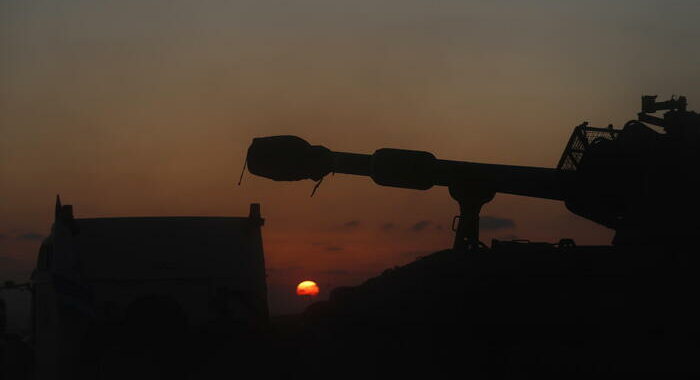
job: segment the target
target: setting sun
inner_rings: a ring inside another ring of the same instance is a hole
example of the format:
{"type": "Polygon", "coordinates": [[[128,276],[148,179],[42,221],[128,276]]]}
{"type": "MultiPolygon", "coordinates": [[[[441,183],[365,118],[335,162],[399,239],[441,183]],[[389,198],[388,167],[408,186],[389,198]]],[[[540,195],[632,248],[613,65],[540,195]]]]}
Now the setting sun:
{"type": "Polygon", "coordinates": [[[318,295],[319,291],[319,288],[317,284],[313,281],[303,281],[297,285],[297,290],[296,288],[297,295],[304,296],[314,296],[318,295]]]}

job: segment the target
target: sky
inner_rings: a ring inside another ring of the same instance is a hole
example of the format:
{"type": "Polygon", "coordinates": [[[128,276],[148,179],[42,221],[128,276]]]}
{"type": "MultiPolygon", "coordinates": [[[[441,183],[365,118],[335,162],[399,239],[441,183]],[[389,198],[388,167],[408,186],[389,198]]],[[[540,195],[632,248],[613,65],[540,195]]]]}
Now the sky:
{"type": "MultiPolygon", "coordinates": [[[[339,151],[366,153],[385,147],[431,151],[439,158],[478,162],[555,167],[574,126],[586,121],[598,126],[620,126],[639,112],[641,94],[687,95],[690,110],[700,98],[699,1],[419,1],[415,0],[341,1],[96,1],[92,0],[34,1],[0,0],[0,280],[27,280],[41,240],[50,230],[55,194],[74,206],[76,217],[149,216],[245,216],[250,203],[260,202],[266,223],[263,228],[271,311],[278,314],[301,311],[307,301],[294,296],[295,284],[306,279],[318,282],[323,300],[333,287],[358,284],[390,268],[452,245],[451,221],[458,208],[444,188],[419,191],[380,187],[367,178],[337,175],[326,179],[312,199],[313,182],[280,183],[246,174],[241,186],[236,186],[248,144],[257,136],[292,134],[339,151]]],[[[500,195],[483,208],[482,240],[517,238],[553,242],[565,237],[582,244],[609,244],[614,232],[569,213],[561,202],[500,195]]]]}

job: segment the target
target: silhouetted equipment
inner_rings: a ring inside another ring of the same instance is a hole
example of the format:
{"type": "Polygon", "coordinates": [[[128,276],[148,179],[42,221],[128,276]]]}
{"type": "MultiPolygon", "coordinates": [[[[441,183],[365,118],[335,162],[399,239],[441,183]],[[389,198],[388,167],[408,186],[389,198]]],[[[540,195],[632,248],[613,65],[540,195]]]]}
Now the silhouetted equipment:
{"type": "Polygon", "coordinates": [[[5,299],[0,298],[0,336],[1,336],[5,333],[7,325],[7,315],[6,304],[4,300],[5,299]]]}
{"type": "Polygon", "coordinates": [[[267,292],[261,230],[264,221],[261,217],[259,204],[251,204],[249,217],[138,217],[82,219],[74,218],[71,205],[62,205],[57,198],[55,218],[50,235],[43,241],[32,277],[33,336],[37,379],[78,378],[76,374],[89,372],[99,366],[102,372],[124,367],[127,360],[121,353],[144,349],[162,352],[185,352],[193,334],[220,336],[266,324],[268,319],[267,292]]]}
{"type": "Polygon", "coordinates": [[[13,281],[5,281],[4,285],[0,286],[0,291],[5,290],[28,290],[31,288],[31,284],[27,282],[25,283],[19,283],[19,284],[13,281]]]}
{"type": "Polygon", "coordinates": [[[546,242],[533,242],[526,239],[504,240],[492,239],[491,249],[497,249],[503,252],[509,252],[523,250],[531,251],[536,250],[544,251],[545,252],[561,248],[573,248],[577,246],[572,239],[561,239],[557,244],[546,242]]]}
{"type": "Polygon", "coordinates": [[[576,214],[616,230],[615,244],[649,244],[675,242],[693,238],[700,229],[697,220],[686,222],[685,213],[699,211],[696,167],[700,160],[700,115],[686,110],[686,97],[656,103],[655,96],[644,96],[639,120],[629,121],[621,130],[591,127],[584,123],[575,128],[557,168],[549,168],[488,164],[438,159],[430,152],[382,148],[370,155],[332,151],[322,146],[315,146],[296,136],[278,136],[255,138],[248,150],[247,162],[250,173],[280,181],[310,179],[319,181],[330,173],[343,173],[370,177],[379,185],[421,190],[426,190],[434,186],[447,186],[452,197],[459,202],[460,214],[456,219],[454,248],[471,250],[479,247],[479,213],[482,206],[493,198],[496,193],[502,193],[564,201],[568,209],[576,214]],[[662,118],[648,114],[667,109],[662,118]],[[662,127],[660,132],[644,123],[662,127]]]}

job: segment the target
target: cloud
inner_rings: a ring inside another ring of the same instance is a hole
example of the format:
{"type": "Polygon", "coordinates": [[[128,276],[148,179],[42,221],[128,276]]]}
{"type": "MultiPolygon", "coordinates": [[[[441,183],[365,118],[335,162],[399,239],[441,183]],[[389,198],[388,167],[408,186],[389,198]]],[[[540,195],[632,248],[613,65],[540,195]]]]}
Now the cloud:
{"type": "Polygon", "coordinates": [[[352,221],[348,221],[343,224],[343,227],[349,228],[353,228],[358,227],[361,223],[360,221],[356,220],[350,220],[352,221]]]}
{"type": "Polygon", "coordinates": [[[44,237],[43,235],[35,233],[24,233],[17,236],[18,241],[19,240],[32,241],[41,241],[44,237]]]}
{"type": "Polygon", "coordinates": [[[481,229],[486,230],[494,230],[508,228],[514,228],[515,224],[514,220],[508,218],[504,218],[488,216],[481,216],[479,224],[481,229]]]}
{"type": "Polygon", "coordinates": [[[292,273],[297,272],[303,269],[301,266],[297,265],[288,265],[290,266],[276,267],[267,267],[265,271],[269,274],[278,275],[292,273]]]}
{"type": "Polygon", "coordinates": [[[432,222],[428,220],[423,220],[416,223],[412,226],[409,228],[413,231],[417,232],[421,231],[425,229],[432,224],[432,222]]]}
{"type": "Polygon", "coordinates": [[[388,231],[393,229],[397,226],[393,223],[389,222],[385,223],[381,226],[381,230],[388,231]]]}
{"type": "Polygon", "coordinates": [[[341,269],[330,269],[332,270],[328,270],[320,272],[321,274],[330,275],[349,275],[350,273],[349,271],[341,269]]]}
{"type": "Polygon", "coordinates": [[[513,234],[506,234],[504,235],[500,235],[496,237],[496,239],[501,240],[515,240],[520,239],[517,235],[513,234]]]}

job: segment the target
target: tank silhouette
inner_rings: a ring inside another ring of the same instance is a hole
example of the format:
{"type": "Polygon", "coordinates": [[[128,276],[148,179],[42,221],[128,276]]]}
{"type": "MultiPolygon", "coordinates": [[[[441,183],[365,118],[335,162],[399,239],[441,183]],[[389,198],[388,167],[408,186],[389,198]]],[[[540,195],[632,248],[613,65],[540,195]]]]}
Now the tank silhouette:
{"type": "Polygon", "coordinates": [[[698,376],[697,359],[700,349],[699,313],[694,301],[700,288],[700,261],[694,239],[698,232],[698,183],[695,168],[700,158],[700,115],[688,111],[685,97],[658,102],[654,96],[643,96],[641,113],[621,129],[592,127],[585,123],[575,127],[556,168],[527,167],[442,160],[427,152],[381,148],[372,154],[335,152],[293,136],[274,136],[254,139],[247,153],[247,165],[251,173],[279,181],[310,179],[320,182],[329,172],[368,176],[379,185],[421,190],[444,185],[460,206],[454,248],[427,255],[403,266],[390,269],[360,285],[334,289],[327,300],[308,306],[298,324],[306,327],[299,339],[302,352],[318,351],[323,373],[346,367],[359,373],[398,372],[397,376],[456,372],[475,378],[619,378],[621,374],[664,373],[698,376]],[[455,250],[477,250],[481,245],[478,239],[478,212],[498,192],[562,201],[571,212],[617,231],[612,246],[578,246],[570,239],[561,239],[558,244],[524,241],[493,241],[489,254],[454,254],[455,250]]]}
{"type": "Polygon", "coordinates": [[[420,190],[427,190],[434,186],[447,186],[452,197],[459,203],[460,213],[452,222],[456,233],[453,249],[470,250],[479,249],[479,213],[483,205],[493,199],[496,192],[562,201],[571,212],[615,230],[614,245],[661,244],[685,244],[693,240],[699,229],[698,221],[686,218],[688,214],[695,215],[700,208],[697,195],[700,188],[694,168],[700,160],[700,115],[686,110],[688,102],[684,96],[657,103],[656,96],[642,96],[642,110],[637,119],[627,122],[622,129],[590,127],[586,122],[575,128],[556,168],[502,165],[438,159],[430,152],[383,148],[370,155],[332,151],[325,147],[312,145],[297,136],[276,136],[255,138],[247,151],[247,167],[251,173],[278,181],[293,181],[307,179],[321,181],[329,172],[368,176],[378,185],[420,190]],[[660,117],[651,114],[663,110],[667,111],[660,117]]]}

